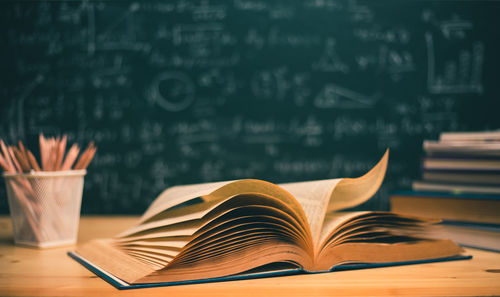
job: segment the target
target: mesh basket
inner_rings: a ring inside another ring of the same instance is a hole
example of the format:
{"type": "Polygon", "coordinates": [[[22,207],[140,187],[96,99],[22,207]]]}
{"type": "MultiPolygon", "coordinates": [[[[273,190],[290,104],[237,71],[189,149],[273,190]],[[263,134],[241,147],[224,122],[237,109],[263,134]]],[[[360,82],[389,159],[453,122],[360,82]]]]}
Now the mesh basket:
{"type": "Polygon", "coordinates": [[[34,246],[41,248],[72,244],[76,242],[80,212],[85,170],[72,170],[68,171],[44,172],[35,172],[20,174],[4,173],[13,229],[15,244],[34,246]]]}

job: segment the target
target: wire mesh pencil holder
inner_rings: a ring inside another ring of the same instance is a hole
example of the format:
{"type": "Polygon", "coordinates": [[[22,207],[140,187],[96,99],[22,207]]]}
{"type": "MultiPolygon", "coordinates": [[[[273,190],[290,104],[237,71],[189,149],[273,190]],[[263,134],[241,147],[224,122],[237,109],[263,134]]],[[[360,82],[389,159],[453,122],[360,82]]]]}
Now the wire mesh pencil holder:
{"type": "Polygon", "coordinates": [[[70,171],[37,172],[33,171],[29,173],[3,173],[6,184],[7,193],[13,228],[15,244],[32,246],[42,248],[66,245],[76,243],[84,180],[86,170],[68,170],[70,171]]]}

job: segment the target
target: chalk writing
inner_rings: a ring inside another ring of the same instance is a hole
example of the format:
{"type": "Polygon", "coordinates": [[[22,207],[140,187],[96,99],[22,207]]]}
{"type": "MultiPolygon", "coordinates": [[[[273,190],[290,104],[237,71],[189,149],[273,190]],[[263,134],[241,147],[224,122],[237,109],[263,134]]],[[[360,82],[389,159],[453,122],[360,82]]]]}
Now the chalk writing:
{"type": "MultiPolygon", "coordinates": [[[[435,138],[441,131],[500,128],[498,115],[500,91],[497,85],[499,40],[497,31],[499,2],[490,1],[486,6],[463,0],[459,6],[453,1],[401,1],[309,0],[236,0],[232,1],[202,0],[144,1],[59,0],[55,1],[8,1],[0,4],[0,35],[3,41],[0,99],[0,137],[12,143],[21,137],[28,145],[41,131],[47,135],[68,134],[68,140],[84,143],[94,140],[99,150],[86,175],[83,212],[104,213],[114,212],[139,213],[165,188],[171,185],[243,178],[259,178],[277,182],[360,175],[372,166],[386,148],[391,147],[391,161],[386,182],[372,206],[387,207],[387,194],[396,189],[407,188],[418,175],[422,139],[435,138]]],[[[7,212],[4,186],[0,183],[0,212],[7,212]]]]}

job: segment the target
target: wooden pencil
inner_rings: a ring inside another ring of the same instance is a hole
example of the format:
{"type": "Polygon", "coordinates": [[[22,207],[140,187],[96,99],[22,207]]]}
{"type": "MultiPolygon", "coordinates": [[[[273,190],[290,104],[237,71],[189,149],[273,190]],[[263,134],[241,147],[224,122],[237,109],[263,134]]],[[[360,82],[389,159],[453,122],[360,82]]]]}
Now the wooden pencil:
{"type": "Polygon", "coordinates": [[[4,141],[0,139],[0,143],[1,149],[4,155],[5,160],[7,164],[9,167],[14,172],[16,171],[12,161],[10,157],[10,153],[8,151],[7,147],[4,142],[4,141]]]}
{"type": "Polygon", "coordinates": [[[9,165],[9,164],[6,159],[6,155],[5,157],[1,151],[0,152],[0,163],[3,169],[8,172],[14,172],[14,171],[9,165]]]}
{"type": "Polygon", "coordinates": [[[16,157],[13,151],[13,147],[11,146],[7,147],[8,151],[17,173],[22,173],[23,171],[19,163],[18,162],[16,157]]]}
{"type": "Polygon", "coordinates": [[[36,159],[30,150],[27,150],[28,159],[30,163],[32,168],[36,171],[41,171],[41,169],[36,160],[36,159]]]}
{"type": "Polygon", "coordinates": [[[25,147],[24,146],[21,140],[18,140],[18,148],[24,158],[25,159],[27,160],[28,158],[25,147]]]}
{"type": "Polygon", "coordinates": [[[22,170],[22,172],[29,172],[31,168],[29,164],[29,162],[22,152],[18,148],[14,147],[12,147],[12,150],[22,170]]]}
{"type": "Polygon", "coordinates": [[[73,164],[78,156],[80,150],[77,144],[73,144],[69,151],[68,152],[64,161],[61,167],[61,170],[69,170],[71,169],[73,164]]]}
{"type": "Polygon", "coordinates": [[[9,172],[26,172],[31,170],[40,171],[48,171],[69,170],[74,169],[78,170],[87,168],[94,156],[97,150],[93,141],[91,141],[86,149],[80,154],[80,149],[77,144],[73,144],[66,154],[67,139],[67,135],[46,138],[41,132],[39,135],[40,163],[38,163],[32,152],[25,147],[21,140],[18,141],[18,147],[12,146],[7,146],[4,141],[0,139],[0,146],[1,150],[0,155],[3,159],[0,159],[0,167],[9,172]]]}
{"type": "Polygon", "coordinates": [[[1,152],[0,155],[0,166],[7,172],[11,172],[11,169],[7,164],[4,158],[3,159],[1,152]]]}
{"type": "Polygon", "coordinates": [[[78,170],[86,168],[90,162],[92,158],[95,153],[94,144],[92,141],[89,145],[81,155],[80,158],[76,164],[75,163],[74,169],[76,169],[78,170]]]}
{"type": "Polygon", "coordinates": [[[57,156],[55,166],[55,170],[61,170],[61,167],[65,151],[66,147],[67,140],[67,136],[65,134],[62,139],[62,140],[59,141],[56,147],[57,147],[57,156]]]}
{"type": "Polygon", "coordinates": [[[40,150],[41,166],[42,170],[46,171],[47,169],[47,155],[45,139],[42,133],[40,133],[39,136],[39,146],[40,150]]]}
{"type": "Polygon", "coordinates": [[[83,164],[82,165],[82,169],[86,169],[90,163],[94,156],[97,150],[96,146],[95,148],[94,146],[90,151],[87,158],[86,162],[83,164]]]}
{"type": "Polygon", "coordinates": [[[87,147],[80,156],[78,160],[74,166],[74,169],[81,169],[82,164],[84,163],[87,157],[89,151],[89,147],[87,147]]]}
{"type": "Polygon", "coordinates": [[[55,145],[55,139],[52,137],[48,139],[47,144],[48,149],[47,150],[47,171],[53,171],[54,169],[55,159],[56,157],[54,153],[55,145]]]}
{"type": "Polygon", "coordinates": [[[40,242],[43,238],[43,235],[40,233],[39,226],[36,219],[40,214],[40,208],[38,204],[30,202],[31,199],[27,198],[26,192],[27,190],[32,192],[31,185],[23,182],[17,178],[11,182],[12,189],[15,194],[17,200],[21,206],[22,211],[24,212],[24,216],[28,223],[32,232],[35,237],[36,241],[40,242]],[[29,210],[33,208],[33,212],[29,210]]]}

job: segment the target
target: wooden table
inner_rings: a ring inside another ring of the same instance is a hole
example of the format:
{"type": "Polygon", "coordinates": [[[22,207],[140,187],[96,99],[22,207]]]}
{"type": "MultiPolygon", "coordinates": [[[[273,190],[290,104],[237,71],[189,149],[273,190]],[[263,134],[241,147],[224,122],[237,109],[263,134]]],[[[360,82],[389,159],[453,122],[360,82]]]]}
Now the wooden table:
{"type": "MultiPolygon", "coordinates": [[[[355,295],[386,296],[457,296],[500,295],[500,254],[472,249],[466,251],[473,256],[473,260],[467,260],[373,269],[334,272],[321,274],[303,275],[214,283],[155,288],[126,290],[118,290],[83,267],[65,254],[73,247],[57,248],[42,250],[14,246],[10,219],[6,216],[0,216],[0,296],[17,296],[251,296],[255,297],[266,296],[351,296],[355,295]]],[[[107,237],[118,233],[134,223],[138,217],[83,217],[80,223],[79,242],[84,242],[92,238],[107,237]]]]}

